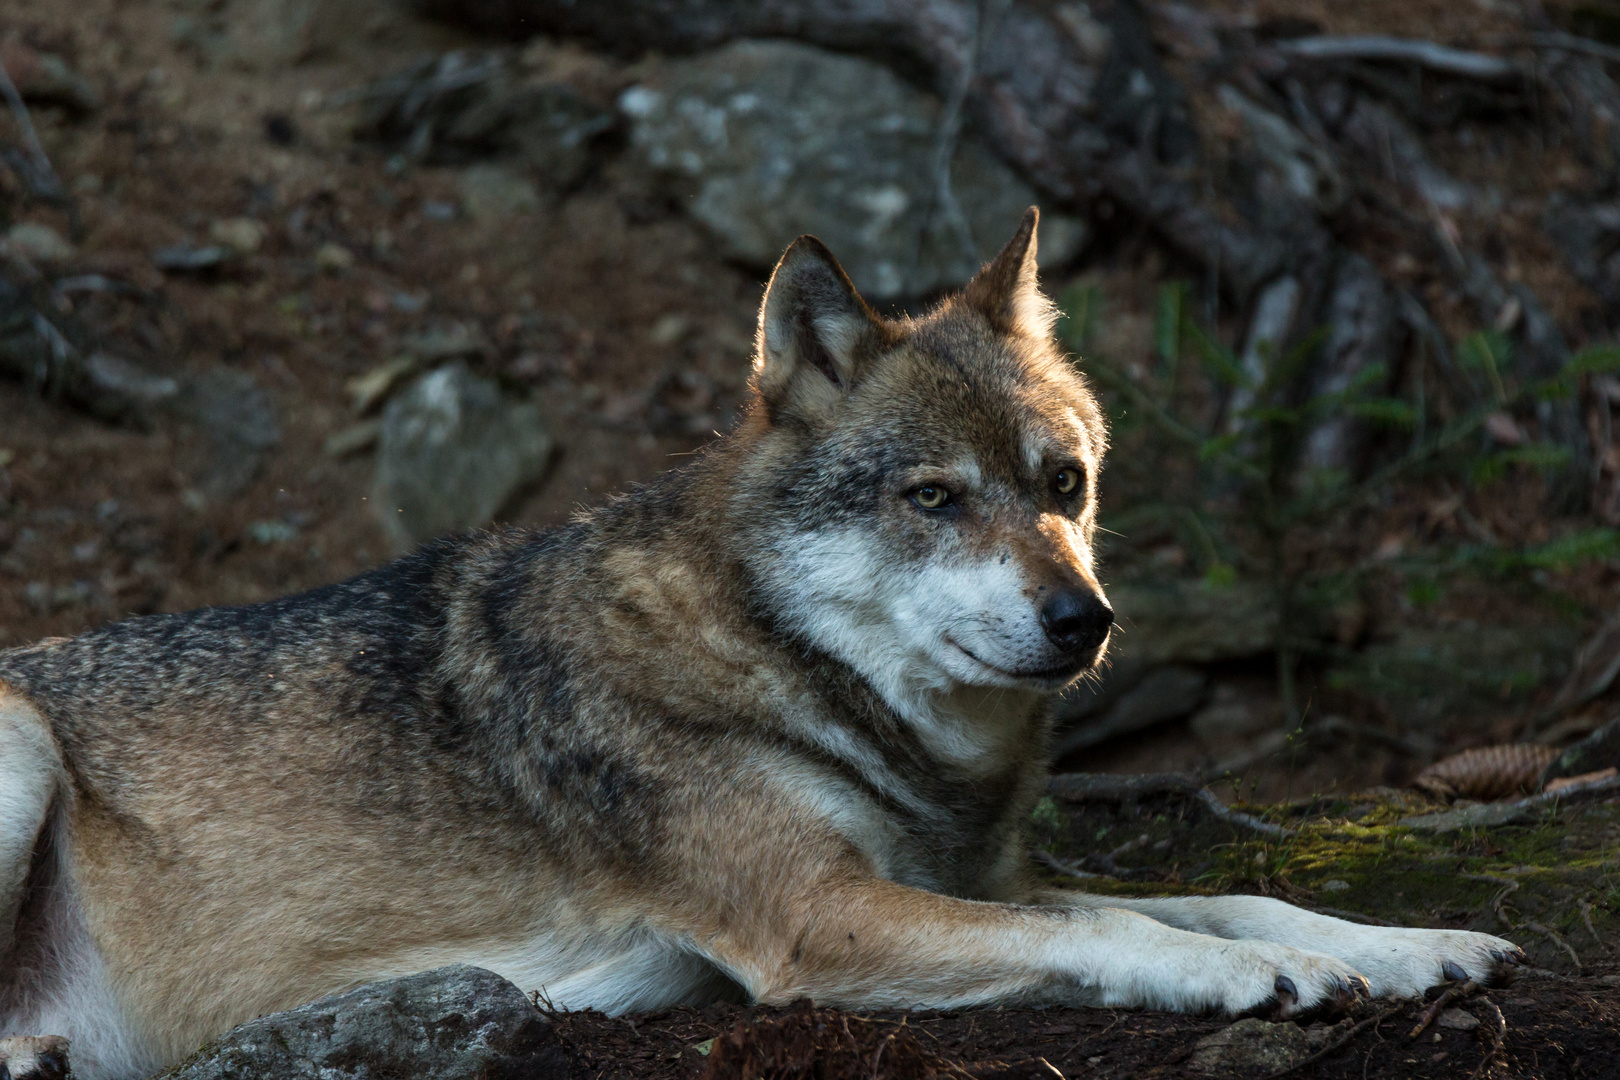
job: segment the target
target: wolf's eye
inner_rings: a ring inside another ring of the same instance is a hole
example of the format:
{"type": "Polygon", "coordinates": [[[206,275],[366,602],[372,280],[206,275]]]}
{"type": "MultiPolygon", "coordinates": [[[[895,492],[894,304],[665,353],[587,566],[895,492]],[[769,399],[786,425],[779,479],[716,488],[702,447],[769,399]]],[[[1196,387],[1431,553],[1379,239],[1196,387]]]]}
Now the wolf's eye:
{"type": "Polygon", "coordinates": [[[916,505],[926,510],[936,510],[942,508],[950,502],[950,493],[944,487],[937,485],[923,485],[911,493],[911,498],[916,505]]]}
{"type": "Polygon", "coordinates": [[[1054,480],[1055,489],[1061,495],[1072,495],[1079,489],[1081,482],[1081,475],[1078,469],[1072,468],[1062,468],[1056,474],[1054,480]]]}

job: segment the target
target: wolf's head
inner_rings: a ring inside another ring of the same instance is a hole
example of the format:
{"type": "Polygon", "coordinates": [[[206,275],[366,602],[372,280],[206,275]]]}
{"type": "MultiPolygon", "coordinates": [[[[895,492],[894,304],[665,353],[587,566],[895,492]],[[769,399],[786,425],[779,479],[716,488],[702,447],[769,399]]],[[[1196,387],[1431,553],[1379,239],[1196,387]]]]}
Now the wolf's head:
{"type": "Polygon", "coordinates": [[[786,251],[772,277],[760,314],[753,384],[757,397],[746,427],[754,452],[738,478],[736,520],[748,520],[747,558],[777,618],[825,651],[856,668],[890,701],[966,687],[1054,691],[1096,663],[1109,635],[1113,615],[1092,569],[1097,482],[1107,429],[1096,401],[1051,337],[1055,311],[1036,283],[1036,209],[1030,208],[1013,240],[962,291],[919,319],[886,320],[868,308],[824,244],[803,236],[786,251]]]}

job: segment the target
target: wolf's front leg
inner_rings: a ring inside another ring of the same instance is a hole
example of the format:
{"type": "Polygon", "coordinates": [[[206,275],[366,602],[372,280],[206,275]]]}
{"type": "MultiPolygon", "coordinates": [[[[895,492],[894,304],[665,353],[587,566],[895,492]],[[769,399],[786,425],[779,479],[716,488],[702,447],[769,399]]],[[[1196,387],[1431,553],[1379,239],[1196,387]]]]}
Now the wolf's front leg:
{"type": "Polygon", "coordinates": [[[1347,1006],[1366,986],[1351,966],[1337,959],[1263,941],[1232,941],[1177,929],[1135,913],[1117,909],[1055,909],[955,899],[867,877],[803,893],[772,906],[762,922],[727,928],[695,944],[743,984],[757,1000],[776,1003],[807,997],[829,1005],[854,1008],[958,1007],[1013,1002],[1134,1006],[1182,1011],[1264,1012],[1279,1018],[1347,1006]]]}
{"type": "Polygon", "coordinates": [[[1368,926],[1309,912],[1279,900],[1253,896],[1150,898],[1117,898],[1054,890],[1039,899],[1075,908],[1126,908],[1178,929],[1230,939],[1265,941],[1339,958],[1367,978],[1375,995],[1409,997],[1447,980],[1471,979],[1486,986],[1508,981],[1524,955],[1516,944],[1487,934],[1465,931],[1368,926]]]}

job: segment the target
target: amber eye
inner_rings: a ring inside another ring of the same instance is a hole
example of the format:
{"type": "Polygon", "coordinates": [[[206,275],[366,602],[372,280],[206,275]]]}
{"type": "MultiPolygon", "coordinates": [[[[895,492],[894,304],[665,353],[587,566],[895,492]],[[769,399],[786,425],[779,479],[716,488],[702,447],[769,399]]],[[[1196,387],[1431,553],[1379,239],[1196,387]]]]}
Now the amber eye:
{"type": "Polygon", "coordinates": [[[950,502],[950,493],[944,487],[937,485],[924,485],[913,491],[911,497],[915,504],[926,510],[936,510],[942,508],[950,502]]]}
{"type": "Polygon", "coordinates": [[[1078,469],[1072,468],[1063,468],[1058,471],[1054,479],[1054,485],[1057,492],[1062,495],[1072,495],[1079,489],[1081,482],[1081,475],[1078,469]]]}

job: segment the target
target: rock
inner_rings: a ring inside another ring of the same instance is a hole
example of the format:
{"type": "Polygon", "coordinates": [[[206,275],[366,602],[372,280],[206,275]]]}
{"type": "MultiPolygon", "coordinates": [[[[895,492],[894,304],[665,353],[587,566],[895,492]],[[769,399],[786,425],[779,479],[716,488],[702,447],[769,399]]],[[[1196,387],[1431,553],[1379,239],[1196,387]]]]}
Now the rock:
{"type": "Polygon", "coordinates": [[[370,983],[355,990],[243,1023],[162,1076],[162,1080],[218,1080],[273,1076],[281,1080],[329,1080],[340,1077],[373,1080],[406,1075],[416,1080],[517,1080],[562,1080],[570,1075],[569,1060],[548,1020],[515,985],[487,970],[459,964],[401,978],[370,983]]]}
{"type": "MultiPolygon", "coordinates": [[[[1032,190],[976,138],[964,132],[956,147],[949,178],[960,218],[938,204],[935,162],[940,103],[877,63],[789,41],[739,41],[703,55],[655,62],[642,82],[622,94],[619,107],[630,123],[632,152],[661,178],[673,197],[720,239],[728,256],[762,269],[769,268],[789,242],[802,233],[814,233],[836,251],[858,288],[875,300],[917,296],[962,283],[1003,244],[1025,207],[1038,200],[1032,190]]],[[[1087,230],[1080,220],[1051,214],[1043,219],[1040,251],[1043,263],[1063,263],[1079,250],[1087,230]]]]}
{"type": "Polygon", "coordinates": [[[76,253],[73,245],[52,227],[41,223],[21,222],[10,227],[5,234],[6,241],[17,253],[34,262],[49,263],[61,262],[71,258],[76,253]]]}
{"type": "Polygon", "coordinates": [[[1197,708],[1204,698],[1208,680],[1198,669],[1173,664],[1158,669],[1146,675],[1137,686],[1125,693],[1104,713],[1081,721],[1057,738],[1053,753],[1053,760],[1117,737],[1137,732],[1162,722],[1186,716],[1197,708]]]}
{"type": "Polygon", "coordinates": [[[384,409],[372,503],[396,548],[403,551],[435,535],[488,524],[513,495],[542,476],[550,459],[552,440],[534,405],[505,399],[493,381],[471,375],[462,364],[452,363],[420,377],[384,409]]]}
{"type": "Polygon", "coordinates": [[[392,17],[388,5],[377,0],[176,0],[174,6],[180,9],[169,27],[170,40],[195,50],[210,66],[265,71],[290,66],[341,44],[376,19],[392,17]]]}
{"type": "Polygon", "coordinates": [[[458,182],[464,208],[469,216],[477,220],[497,220],[535,212],[541,208],[540,192],[533,182],[500,165],[492,164],[480,164],[468,167],[461,175],[458,182]]]}
{"type": "Polygon", "coordinates": [[[200,485],[207,494],[218,499],[233,496],[247,487],[258,475],[270,451],[280,443],[281,431],[275,407],[268,393],[249,373],[228,369],[218,369],[198,375],[184,387],[175,404],[183,418],[195,424],[206,437],[209,452],[200,485]]]}
{"type": "Polygon", "coordinates": [[[1568,627],[1484,626],[1461,622],[1443,627],[1404,627],[1388,640],[1374,642],[1329,670],[1327,679],[1333,688],[1350,690],[1382,704],[1407,728],[1417,728],[1441,718],[1477,708],[1501,708],[1503,702],[1522,702],[1525,694],[1566,672],[1579,636],[1568,627]]]}
{"type": "Polygon", "coordinates": [[[1275,645],[1277,618],[1275,606],[1269,591],[1246,582],[1220,587],[1184,580],[1111,586],[1108,592],[1120,630],[1111,640],[1106,662],[1094,679],[1082,680],[1064,692],[1056,709],[1059,726],[1074,726],[1085,718],[1103,714],[1142,681],[1147,674],[1167,664],[1199,664],[1257,657],[1270,651],[1275,645]]]}
{"type": "Polygon", "coordinates": [[[1540,777],[1543,786],[1556,779],[1584,775],[1620,766],[1620,718],[1610,721],[1587,737],[1562,751],[1546,768],[1540,777]]]}
{"type": "Polygon", "coordinates": [[[338,273],[353,266],[355,262],[355,256],[349,249],[337,243],[328,242],[323,244],[316,250],[315,263],[319,268],[329,273],[338,273]]]}
{"type": "Polygon", "coordinates": [[[166,271],[178,273],[198,273],[215,270],[229,260],[234,253],[230,248],[218,244],[202,246],[181,244],[158,249],[153,252],[152,259],[155,266],[166,271]]]}
{"type": "Polygon", "coordinates": [[[1199,1041],[1187,1062],[1188,1068],[1199,1073],[1230,1075],[1240,1072],[1263,1071],[1267,1073],[1288,1067],[1308,1056],[1312,1049],[1306,1032],[1293,1023],[1271,1023],[1255,1017],[1241,1020],[1199,1041]]]}
{"type": "Polygon", "coordinates": [[[1261,703],[1243,695],[1239,689],[1228,683],[1215,687],[1210,703],[1190,716],[1189,727],[1202,742],[1213,747],[1222,747],[1237,743],[1276,727],[1278,720],[1261,703]]]}
{"type": "Polygon", "coordinates": [[[1480,1026],[1480,1020],[1470,1013],[1458,1008],[1448,1008],[1441,1012],[1436,1021],[1437,1026],[1449,1029],[1463,1031],[1471,1031],[1480,1026]]]}
{"type": "MultiPolygon", "coordinates": [[[[523,63],[510,50],[456,50],[426,59],[365,89],[361,112],[354,127],[354,136],[398,146],[406,159],[429,164],[461,163],[479,158],[498,157],[520,164],[547,190],[566,191],[583,179],[598,157],[606,137],[619,123],[608,97],[594,92],[592,64],[575,53],[559,58],[557,64],[523,63]]],[[[536,61],[531,48],[523,58],[536,61]]]]}

